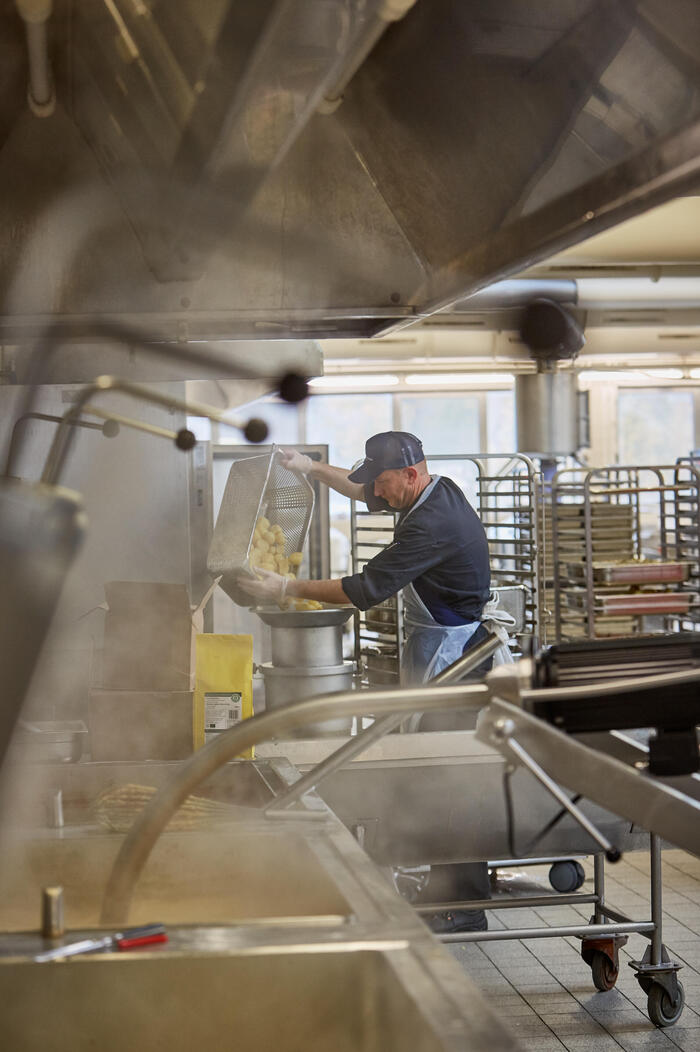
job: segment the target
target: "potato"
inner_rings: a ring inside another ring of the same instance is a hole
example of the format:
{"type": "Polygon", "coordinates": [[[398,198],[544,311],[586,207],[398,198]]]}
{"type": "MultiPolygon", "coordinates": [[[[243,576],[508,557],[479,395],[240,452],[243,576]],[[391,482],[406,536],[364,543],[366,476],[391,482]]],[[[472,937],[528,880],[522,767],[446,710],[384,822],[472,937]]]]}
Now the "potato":
{"type": "Polygon", "coordinates": [[[272,530],[266,529],[262,535],[264,540],[270,545],[276,544],[276,536],[272,530]]]}
{"type": "Polygon", "coordinates": [[[303,552],[294,552],[289,555],[289,561],[291,566],[296,567],[300,565],[303,560],[303,552]]]}
{"type": "Polygon", "coordinates": [[[259,538],[255,543],[256,550],[264,554],[268,554],[270,550],[270,545],[265,539],[259,538]]]}
{"type": "Polygon", "coordinates": [[[262,531],[267,531],[270,527],[270,522],[268,518],[264,516],[260,516],[258,520],[256,525],[260,527],[262,531]]]}
{"type": "Polygon", "coordinates": [[[276,560],[277,569],[279,573],[283,575],[287,575],[289,568],[289,563],[287,558],[283,556],[279,555],[276,560]]]}

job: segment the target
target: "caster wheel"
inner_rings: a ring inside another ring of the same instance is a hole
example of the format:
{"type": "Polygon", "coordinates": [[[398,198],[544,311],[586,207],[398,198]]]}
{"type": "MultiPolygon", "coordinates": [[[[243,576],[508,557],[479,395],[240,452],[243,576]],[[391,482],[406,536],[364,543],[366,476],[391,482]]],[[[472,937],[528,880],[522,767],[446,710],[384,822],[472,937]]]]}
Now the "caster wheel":
{"type": "Polygon", "coordinates": [[[549,874],[549,880],[552,887],[557,891],[561,893],[569,893],[578,890],[584,882],[585,878],[585,872],[582,865],[578,861],[570,860],[571,861],[556,862],[550,867],[549,874]]]}
{"type": "Polygon", "coordinates": [[[684,988],[678,980],[675,1002],[671,999],[666,990],[659,983],[653,983],[648,992],[648,1014],[651,1021],[657,1026],[662,1028],[671,1026],[678,1022],[683,1010],[685,1002],[684,988]]]}
{"type": "Polygon", "coordinates": [[[603,992],[611,990],[615,985],[619,975],[619,969],[616,969],[608,956],[600,951],[595,951],[592,958],[591,965],[591,969],[593,982],[597,990],[603,992]]]}

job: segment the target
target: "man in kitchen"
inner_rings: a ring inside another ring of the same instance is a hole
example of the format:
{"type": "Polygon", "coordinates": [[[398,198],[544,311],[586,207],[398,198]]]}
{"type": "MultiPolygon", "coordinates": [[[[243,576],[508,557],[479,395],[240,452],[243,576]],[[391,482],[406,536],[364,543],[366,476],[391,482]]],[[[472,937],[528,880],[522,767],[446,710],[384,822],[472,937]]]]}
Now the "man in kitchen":
{"type": "Polygon", "coordinates": [[[421,684],[434,677],[487,635],[481,619],[490,594],[489,552],[483,525],[457,485],[451,479],[429,474],[420,440],[410,433],[394,431],[377,434],[366,440],[365,459],[353,471],[314,461],[297,451],[284,452],[282,463],[290,470],[314,477],[349,498],[365,502],[370,510],[399,512],[393,542],[371,559],[360,573],[338,579],[318,580],[290,580],[269,570],[257,569],[261,579],[240,578],[240,587],[257,600],[282,602],[285,597],[312,599],[335,605],[352,604],[365,611],[402,590],[406,637],[401,660],[403,685],[421,684]]]}
{"type": "MultiPolygon", "coordinates": [[[[286,597],[311,599],[334,605],[353,604],[364,611],[402,590],[405,636],[401,659],[402,685],[426,683],[487,635],[482,618],[490,595],[489,551],[483,525],[457,485],[449,478],[429,474],[420,440],[410,433],[393,431],[374,435],[366,441],[364,460],[351,471],[318,462],[296,451],[284,452],[282,464],[290,470],[318,479],[346,497],[366,503],[370,511],[385,510],[399,512],[392,543],[371,559],[361,572],[338,579],[318,580],[290,580],[269,570],[257,569],[260,579],[240,578],[241,588],[260,602],[282,602],[286,597]]],[[[452,898],[489,897],[488,876],[485,862],[465,866],[438,867],[442,874],[456,879],[452,898]]],[[[487,928],[483,911],[437,914],[430,924],[436,932],[487,928]]],[[[479,678],[489,669],[490,658],[473,674],[479,678]]]]}

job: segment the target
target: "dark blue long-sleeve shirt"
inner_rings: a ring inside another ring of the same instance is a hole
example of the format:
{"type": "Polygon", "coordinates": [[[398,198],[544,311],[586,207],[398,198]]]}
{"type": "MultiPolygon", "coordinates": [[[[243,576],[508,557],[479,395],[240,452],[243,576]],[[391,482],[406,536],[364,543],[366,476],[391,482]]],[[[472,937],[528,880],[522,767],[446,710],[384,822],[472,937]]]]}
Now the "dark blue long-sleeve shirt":
{"type": "MultiPolygon", "coordinates": [[[[439,477],[432,491],[419,506],[401,513],[396,525],[393,542],[371,559],[360,573],[342,578],[343,589],[352,603],[363,611],[390,597],[411,582],[437,623],[445,625],[459,624],[478,619],[490,593],[489,553],[485,532],[480,520],[460,489],[451,479],[439,477]]],[[[372,486],[365,488],[369,510],[388,509],[386,502],[372,495],[372,486]]]]}

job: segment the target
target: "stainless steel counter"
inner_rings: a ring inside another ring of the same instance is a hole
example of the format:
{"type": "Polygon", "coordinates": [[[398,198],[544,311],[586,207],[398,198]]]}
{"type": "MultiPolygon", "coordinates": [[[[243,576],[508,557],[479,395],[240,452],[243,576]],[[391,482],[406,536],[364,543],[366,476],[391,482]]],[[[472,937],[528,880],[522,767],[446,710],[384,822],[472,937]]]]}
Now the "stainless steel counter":
{"type": "MultiPolygon", "coordinates": [[[[70,943],[95,929],[99,900],[111,862],[123,838],[98,828],[86,810],[85,821],[60,829],[6,829],[0,863],[0,1045],[7,1048],[67,1050],[86,1049],[149,1051],[161,1046],[180,1052],[198,1047],[220,1047],[224,1036],[241,1052],[271,1048],[317,1050],[514,1050],[518,1047],[488,1004],[320,799],[309,796],[286,814],[261,815],[260,806],[224,825],[162,836],[138,884],[129,924],[165,921],[170,941],[161,947],[122,953],[103,952],[60,962],[34,962],[34,956],[51,944],[38,934],[41,886],[64,883],[70,943]]],[[[171,764],[110,765],[81,764],[52,769],[50,780],[75,789],[82,783],[86,798],[110,780],[157,781],[173,770],[171,764]]],[[[268,783],[274,770],[283,784],[295,775],[283,761],[256,760],[268,783]]],[[[235,763],[222,771],[223,783],[248,780],[253,763],[235,763]]],[[[274,792],[269,789],[251,795],[270,800],[274,792]]]]}
{"type": "MultiPolygon", "coordinates": [[[[317,792],[348,827],[360,832],[365,851],[379,864],[407,866],[509,858],[503,781],[506,762],[496,750],[478,740],[472,730],[388,735],[320,784],[317,792]]],[[[523,769],[512,775],[515,838],[520,857],[529,854],[524,849],[559,811],[559,804],[523,769]]],[[[287,757],[298,770],[307,770],[341,745],[342,739],[274,742],[257,748],[260,758],[287,757]]],[[[597,847],[568,814],[537,844],[537,856],[587,854],[597,847]]],[[[624,851],[648,845],[646,836],[609,811],[588,802],[581,807],[598,828],[624,851]]]]}

